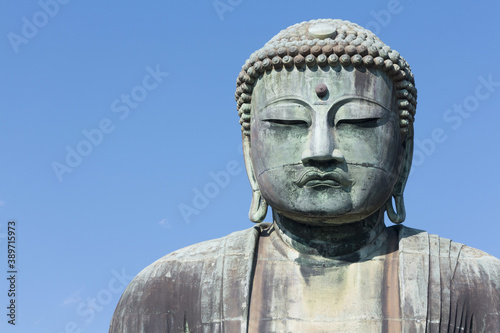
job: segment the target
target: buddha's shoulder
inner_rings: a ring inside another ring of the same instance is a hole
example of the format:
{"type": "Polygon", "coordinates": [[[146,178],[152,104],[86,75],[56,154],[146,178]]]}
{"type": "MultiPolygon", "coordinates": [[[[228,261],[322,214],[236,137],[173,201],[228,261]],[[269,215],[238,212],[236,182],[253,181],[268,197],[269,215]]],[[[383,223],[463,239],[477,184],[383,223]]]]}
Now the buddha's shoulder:
{"type": "Polygon", "coordinates": [[[482,250],[462,244],[459,257],[459,264],[463,267],[462,271],[466,271],[473,275],[474,275],[481,279],[487,279],[491,282],[496,284],[500,290],[500,259],[493,256],[482,250]]]}
{"type": "MultiPolygon", "coordinates": [[[[161,317],[161,321],[172,317],[175,322],[174,327],[180,327],[184,313],[188,308],[197,319],[200,315],[200,304],[210,303],[210,299],[216,297],[210,293],[217,293],[220,288],[221,278],[228,272],[238,278],[244,277],[251,266],[253,253],[259,233],[258,227],[236,232],[221,238],[206,241],[183,248],[166,255],[148,266],[139,273],[126,288],[115,310],[110,332],[121,332],[124,325],[133,328],[128,331],[133,331],[140,323],[137,318],[161,317]]],[[[158,331],[156,327],[149,331],[158,331]]],[[[147,322],[152,322],[148,318],[147,322]]]]}
{"type": "Polygon", "coordinates": [[[255,247],[256,241],[258,237],[259,229],[254,227],[249,229],[234,232],[226,236],[191,245],[172,252],[162,257],[145,268],[135,278],[131,284],[139,284],[150,283],[155,280],[162,280],[166,278],[173,278],[175,276],[182,279],[183,274],[190,275],[190,280],[196,275],[205,274],[210,270],[216,268],[219,261],[227,259],[229,257],[248,257],[255,247]]]}
{"type": "Polygon", "coordinates": [[[500,278],[500,259],[497,258],[483,251],[438,235],[430,234],[423,230],[402,226],[394,226],[398,231],[400,242],[400,249],[408,253],[421,253],[425,255],[430,255],[436,257],[440,257],[442,262],[447,262],[454,267],[465,267],[470,274],[482,275],[486,274],[500,278]]]}

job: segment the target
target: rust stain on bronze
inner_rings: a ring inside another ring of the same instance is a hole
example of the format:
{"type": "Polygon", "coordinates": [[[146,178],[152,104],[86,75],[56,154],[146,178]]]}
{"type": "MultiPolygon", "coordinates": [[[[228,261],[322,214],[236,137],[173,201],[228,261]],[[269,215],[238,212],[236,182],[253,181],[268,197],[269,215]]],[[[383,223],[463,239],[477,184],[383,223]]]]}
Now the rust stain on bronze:
{"type": "Polygon", "coordinates": [[[257,242],[256,251],[254,255],[254,264],[252,278],[250,285],[250,302],[248,320],[248,327],[247,332],[262,332],[266,329],[261,325],[265,322],[261,319],[267,313],[269,313],[266,307],[266,295],[270,295],[271,291],[267,290],[268,286],[265,282],[269,280],[268,271],[266,275],[265,265],[259,261],[259,255],[265,258],[269,256],[267,253],[267,247],[263,244],[273,230],[271,226],[266,225],[266,229],[261,228],[261,232],[257,242]]]}
{"type": "MultiPolygon", "coordinates": [[[[382,294],[381,293],[382,298],[383,314],[384,320],[382,324],[382,331],[390,333],[395,332],[402,332],[402,323],[401,321],[402,317],[400,303],[399,267],[399,249],[398,238],[391,234],[388,238],[389,242],[388,247],[388,254],[384,264],[384,272],[382,294]]],[[[391,229],[387,229],[392,234],[395,232],[391,229]]]]}

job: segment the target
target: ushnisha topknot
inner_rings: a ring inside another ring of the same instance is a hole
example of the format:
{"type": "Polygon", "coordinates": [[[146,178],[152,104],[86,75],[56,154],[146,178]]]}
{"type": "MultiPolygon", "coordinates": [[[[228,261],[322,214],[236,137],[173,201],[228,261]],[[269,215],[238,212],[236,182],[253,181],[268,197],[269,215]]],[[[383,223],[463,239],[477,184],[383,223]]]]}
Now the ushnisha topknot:
{"type": "Polygon", "coordinates": [[[404,137],[415,119],[417,92],[414,81],[414,77],[407,62],[397,51],[393,50],[370,31],[354,23],[337,19],[319,19],[293,25],[280,32],[260,49],[254,52],[242,67],[237,80],[237,86],[235,97],[242,131],[245,136],[250,136],[250,118],[252,93],[255,82],[264,72],[284,68],[301,68],[305,66],[312,68],[316,66],[346,67],[350,66],[380,69],[388,74],[395,86],[397,93],[401,132],[404,137]]]}

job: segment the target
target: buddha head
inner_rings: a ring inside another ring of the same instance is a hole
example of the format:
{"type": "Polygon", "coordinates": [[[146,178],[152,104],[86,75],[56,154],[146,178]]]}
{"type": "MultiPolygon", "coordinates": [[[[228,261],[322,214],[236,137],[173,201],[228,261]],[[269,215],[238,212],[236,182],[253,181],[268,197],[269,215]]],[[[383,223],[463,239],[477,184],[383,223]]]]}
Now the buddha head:
{"type": "Polygon", "coordinates": [[[325,19],[299,23],[280,32],[261,49],[253,53],[243,66],[237,80],[236,101],[241,124],[246,168],[253,192],[249,218],[255,222],[263,221],[269,204],[275,212],[295,221],[311,225],[323,226],[345,224],[362,220],[384,209],[393,223],[402,223],[405,218],[403,192],[410,169],[413,149],[413,123],[416,107],[416,92],[413,75],[408,64],[398,53],[383,43],[371,32],[348,21],[325,19]]]}

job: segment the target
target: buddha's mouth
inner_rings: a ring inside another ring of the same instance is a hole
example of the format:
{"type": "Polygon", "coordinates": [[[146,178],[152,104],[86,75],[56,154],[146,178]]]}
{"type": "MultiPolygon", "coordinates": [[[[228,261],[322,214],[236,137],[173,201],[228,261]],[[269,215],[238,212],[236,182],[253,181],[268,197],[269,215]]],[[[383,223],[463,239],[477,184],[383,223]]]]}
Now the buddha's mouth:
{"type": "Polygon", "coordinates": [[[335,170],[333,171],[323,172],[316,169],[306,169],[305,171],[300,173],[296,180],[294,182],[297,186],[302,187],[349,187],[353,185],[353,180],[349,179],[343,172],[335,170]]]}
{"type": "Polygon", "coordinates": [[[330,179],[310,179],[306,184],[305,182],[304,187],[341,187],[342,185],[338,182],[336,180],[330,179]]]}

